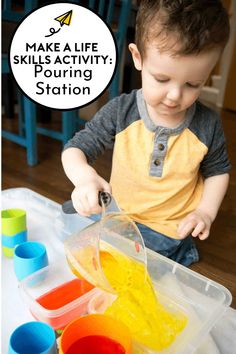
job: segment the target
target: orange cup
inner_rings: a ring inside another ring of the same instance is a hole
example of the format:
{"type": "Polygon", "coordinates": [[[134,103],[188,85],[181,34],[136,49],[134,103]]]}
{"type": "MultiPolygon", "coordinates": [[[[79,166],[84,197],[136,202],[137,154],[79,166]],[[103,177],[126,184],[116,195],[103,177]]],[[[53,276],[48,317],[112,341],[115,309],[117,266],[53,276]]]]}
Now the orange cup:
{"type": "Polygon", "coordinates": [[[132,354],[132,341],[130,332],[127,326],[121,322],[109,316],[101,314],[93,314],[77,318],[77,319],[69,323],[65,328],[62,334],[60,342],[59,354],[71,354],[72,352],[81,353],[85,353],[82,348],[85,344],[85,341],[88,337],[88,345],[95,345],[91,350],[91,347],[86,348],[94,353],[111,353],[111,346],[114,345],[113,353],[122,354],[132,354]],[[108,349],[102,352],[101,348],[107,346],[108,349]],[[101,347],[101,340],[105,341],[101,347]]]}

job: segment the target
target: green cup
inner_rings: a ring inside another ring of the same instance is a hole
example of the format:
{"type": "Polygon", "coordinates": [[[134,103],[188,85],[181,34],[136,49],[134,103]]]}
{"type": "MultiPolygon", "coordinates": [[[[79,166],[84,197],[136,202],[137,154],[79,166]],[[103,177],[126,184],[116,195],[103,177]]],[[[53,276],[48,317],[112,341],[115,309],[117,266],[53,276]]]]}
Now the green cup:
{"type": "MultiPolygon", "coordinates": [[[[7,209],[1,211],[2,231],[1,229],[2,238],[3,236],[6,240],[6,237],[12,237],[16,238],[17,235],[25,231],[26,231],[26,211],[21,209],[7,209]]],[[[14,253],[14,247],[7,247],[4,245],[2,246],[3,254],[8,257],[13,257],[14,253]]]]}
{"type": "Polygon", "coordinates": [[[2,222],[2,234],[6,236],[12,236],[16,234],[25,230],[26,230],[26,211],[21,209],[5,209],[7,210],[2,210],[1,214],[2,222]]]}

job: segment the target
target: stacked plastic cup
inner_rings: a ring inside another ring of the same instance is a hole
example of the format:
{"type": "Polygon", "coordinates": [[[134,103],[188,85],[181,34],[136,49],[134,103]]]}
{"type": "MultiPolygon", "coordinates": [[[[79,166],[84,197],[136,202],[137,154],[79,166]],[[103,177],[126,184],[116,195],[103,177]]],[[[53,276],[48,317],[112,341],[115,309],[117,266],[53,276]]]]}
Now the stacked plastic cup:
{"type": "Polygon", "coordinates": [[[128,327],[124,323],[104,314],[91,314],[93,315],[88,315],[77,318],[66,326],[62,334],[60,341],[59,354],[81,354],[85,353],[98,354],[133,354],[131,334],[128,327]]]}
{"type": "Polygon", "coordinates": [[[27,241],[26,215],[26,211],[21,209],[5,209],[7,210],[2,210],[1,214],[2,228],[2,244],[3,254],[8,257],[13,257],[14,253],[14,249],[16,245],[20,244],[27,241]]]}

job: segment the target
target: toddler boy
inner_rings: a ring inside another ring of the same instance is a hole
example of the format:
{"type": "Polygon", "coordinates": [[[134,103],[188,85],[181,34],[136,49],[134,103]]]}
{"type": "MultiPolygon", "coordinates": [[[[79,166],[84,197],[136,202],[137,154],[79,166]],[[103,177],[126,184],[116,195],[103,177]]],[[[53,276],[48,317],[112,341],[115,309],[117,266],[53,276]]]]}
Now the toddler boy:
{"type": "Polygon", "coordinates": [[[198,101],[201,89],[212,71],[228,39],[229,33],[229,23],[227,13],[219,0],[142,0],[137,15],[135,44],[131,43],[129,47],[136,69],[141,72],[142,88],[120,96],[107,103],[86,125],[85,129],[77,133],[66,145],[62,157],[63,166],[68,177],[75,186],[72,196],[73,204],[79,214],[87,216],[101,212],[98,202],[98,191],[112,192],[119,205],[136,223],[144,239],[146,246],[186,266],[200,259],[192,237],[199,237],[202,241],[208,237],[211,225],[215,218],[228,186],[230,164],[226,153],[224,134],[218,114],[198,101]],[[90,164],[107,148],[113,148],[113,157],[110,184],[99,176],[90,164]]]}

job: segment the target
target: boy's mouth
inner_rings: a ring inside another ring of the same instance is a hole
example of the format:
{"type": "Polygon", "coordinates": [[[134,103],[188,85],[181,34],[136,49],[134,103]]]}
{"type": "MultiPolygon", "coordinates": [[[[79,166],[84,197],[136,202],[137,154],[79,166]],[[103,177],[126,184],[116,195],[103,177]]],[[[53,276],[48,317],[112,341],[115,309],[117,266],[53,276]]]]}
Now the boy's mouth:
{"type": "Polygon", "coordinates": [[[169,105],[162,102],[162,105],[167,108],[170,109],[174,109],[178,107],[178,105],[169,105]]]}

